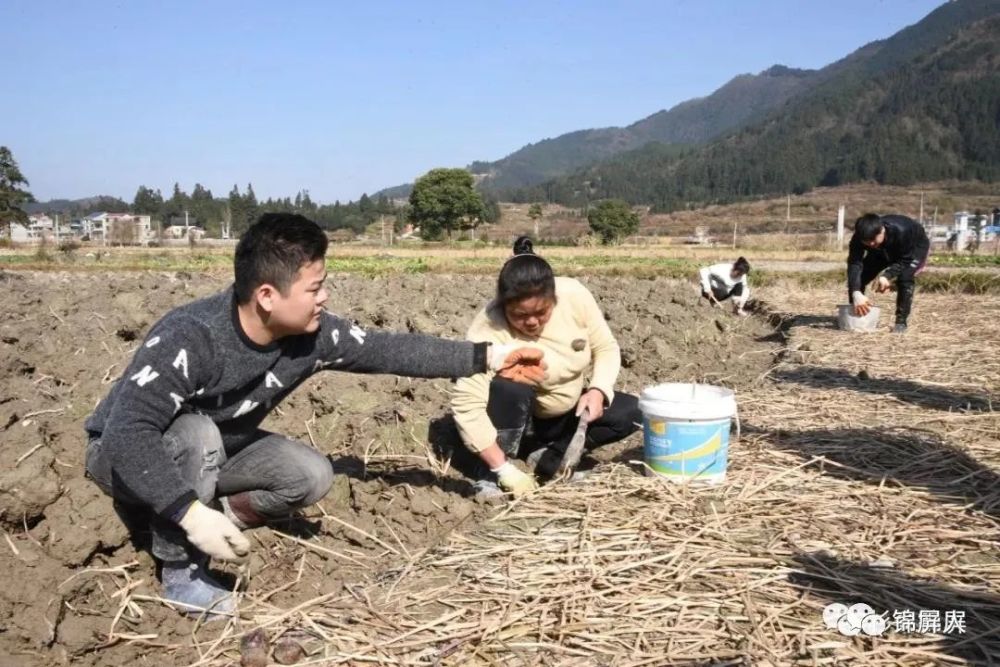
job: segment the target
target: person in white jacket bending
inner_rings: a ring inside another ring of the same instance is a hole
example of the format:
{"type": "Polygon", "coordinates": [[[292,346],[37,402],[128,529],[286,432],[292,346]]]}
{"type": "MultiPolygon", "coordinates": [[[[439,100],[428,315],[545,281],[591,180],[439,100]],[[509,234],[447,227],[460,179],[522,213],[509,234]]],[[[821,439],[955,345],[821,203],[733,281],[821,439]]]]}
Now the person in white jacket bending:
{"type": "Polygon", "coordinates": [[[750,265],[744,257],[740,257],[732,264],[722,263],[700,268],[700,277],[702,297],[706,299],[715,307],[721,307],[721,302],[733,298],[733,310],[735,314],[743,316],[747,314],[744,308],[749,298],[750,292],[747,277],[750,271],[750,265]]]}

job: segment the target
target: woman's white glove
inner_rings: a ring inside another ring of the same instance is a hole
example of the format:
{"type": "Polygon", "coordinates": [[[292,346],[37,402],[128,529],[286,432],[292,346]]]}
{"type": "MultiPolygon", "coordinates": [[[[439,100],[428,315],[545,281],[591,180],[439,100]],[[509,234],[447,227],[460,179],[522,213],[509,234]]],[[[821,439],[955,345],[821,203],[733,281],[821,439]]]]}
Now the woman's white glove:
{"type": "Polygon", "coordinates": [[[249,542],[239,529],[225,515],[206,506],[198,501],[194,501],[179,522],[180,527],[185,531],[190,542],[201,551],[214,558],[230,561],[241,561],[249,554],[250,548],[249,542]]]}
{"type": "Polygon", "coordinates": [[[509,461],[505,461],[502,465],[495,469],[490,470],[497,475],[499,485],[506,491],[510,492],[516,498],[522,498],[538,488],[537,483],[533,476],[526,474],[509,461]]]}

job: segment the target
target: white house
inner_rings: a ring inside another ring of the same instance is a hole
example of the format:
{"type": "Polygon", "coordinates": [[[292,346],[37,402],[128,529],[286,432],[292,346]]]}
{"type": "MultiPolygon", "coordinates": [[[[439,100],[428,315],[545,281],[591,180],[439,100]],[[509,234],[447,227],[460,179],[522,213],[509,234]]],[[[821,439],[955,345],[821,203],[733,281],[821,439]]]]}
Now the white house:
{"type": "Polygon", "coordinates": [[[54,230],[54,220],[46,214],[37,214],[29,216],[29,228],[39,230],[54,230]]]}
{"type": "Polygon", "coordinates": [[[107,222],[107,213],[101,212],[91,214],[81,219],[81,226],[80,231],[83,236],[93,241],[102,241],[106,240],[107,222]]]}
{"type": "Polygon", "coordinates": [[[145,244],[152,238],[151,219],[150,215],[136,215],[128,213],[116,213],[98,212],[85,217],[81,222],[81,233],[92,241],[128,244],[145,244]]]}
{"type": "Polygon", "coordinates": [[[30,233],[27,227],[19,223],[11,222],[9,226],[10,240],[15,243],[25,243],[31,241],[30,233]]]}
{"type": "Polygon", "coordinates": [[[54,220],[47,215],[43,214],[30,215],[27,225],[14,222],[10,223],[10,240],[17,243],[29,243],[44,240],[54,240],[54,220]]]}

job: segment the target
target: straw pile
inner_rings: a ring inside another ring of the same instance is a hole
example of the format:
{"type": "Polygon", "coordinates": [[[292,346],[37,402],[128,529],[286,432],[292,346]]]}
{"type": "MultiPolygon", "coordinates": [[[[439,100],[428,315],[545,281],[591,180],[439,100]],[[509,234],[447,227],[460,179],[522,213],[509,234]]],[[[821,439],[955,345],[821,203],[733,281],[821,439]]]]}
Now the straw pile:
{"type": "Polygon", "coordinates": [[[682,488],[637,473],[638,465],[608,465],[581,482],[550,485],[529,499],[513,503],[484,525],[400,558],[369,563],[373,574],[364,582],[285,610],[269,606],[267,590],[246,597],[241,620],[196,635],[197,665],[226,665],[238,660],[238,637],[261,626],[272,636],[295,637],[309,653],[301,664],[479,665],[895,665],[986,664],[1000,661],[1000,555],[997,548],[1000,507],[1000,418],[994,410],[1000,387],[1000,360],[984,346],[1000,339],[1000,299],[920,295],[908,336],[840,333],[830,328],[838,293],[814,291],[794,295],[771,306],[787,334],[778,364],[753,387],[740,388],[741,437],[732,443],[728,483],[717,489],[682,488]],[[887,632],[883,637],[847,636],[823,626],[822,609],[831,602],[866,603],[892,620],[894,611],[963,612],[964,631],[887,632]]]}

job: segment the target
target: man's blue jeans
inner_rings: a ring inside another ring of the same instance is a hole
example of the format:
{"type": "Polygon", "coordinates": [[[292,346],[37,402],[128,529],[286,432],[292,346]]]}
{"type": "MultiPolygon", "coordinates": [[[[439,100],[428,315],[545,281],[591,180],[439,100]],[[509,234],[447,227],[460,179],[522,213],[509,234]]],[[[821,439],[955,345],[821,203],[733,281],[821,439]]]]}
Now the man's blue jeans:
{"type": "MultiPolygon", "coordinates": [[[[218,427],[206,416],[185,413],[178,417],[163,435],[163,444],[172,455],[181,473],[204,504],[210,505],[216,498],[249,491],[252,509],[266,518],[283,518],[298,508],[313,504],[326,495],[333,483],[333,472],[330,462],[324,455],[303,443],[263,431],[231,457],[227,456],[218,427]]],[[[195,556],[183,531],[173,522],[154,515],[150,522],[153,556],[165,561],[179,561],[195,556]]],[[[106,493],[125,505],[135,504],[135,499],[113,485],[113,471],[110,457],[102,449],[100,437],[89,439],[86,454],[86,470],[95,483],[106,493]]]]}

